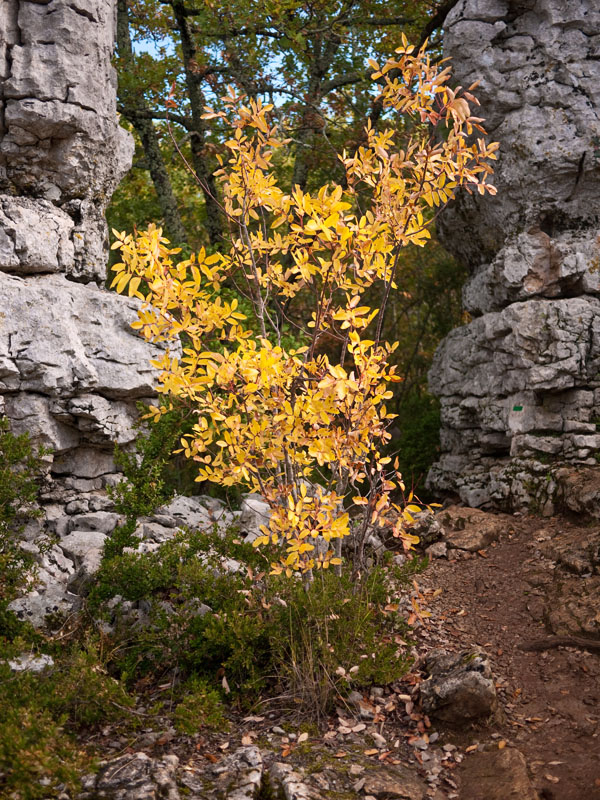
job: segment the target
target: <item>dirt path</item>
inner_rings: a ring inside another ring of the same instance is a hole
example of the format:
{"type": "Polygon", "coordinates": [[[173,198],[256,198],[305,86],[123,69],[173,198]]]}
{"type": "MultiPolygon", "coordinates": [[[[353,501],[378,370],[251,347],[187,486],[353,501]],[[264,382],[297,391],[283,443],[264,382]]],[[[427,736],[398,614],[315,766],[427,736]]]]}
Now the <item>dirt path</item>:
{"type": "Polygon", "coordinates": [[[600,527],[579,525],[555,517],[551,520],[503,516],[499,539],[476,554],[449,550],[450,560],[436,560],[419,583],[444,590],[434,603],[430,639],[455,651],[476,644],[487,650],[497,679],[504,719],[471,739],[482,744],[502,740],[524,753],[536,789],[543,800],[600,800],[600,656],[580,648],[556,647],[539,651],[522,650],[519,646],[550,637],[549,624],[559,633],[592,635],[600,630],[600,591],[594,563],[600,541],[600,527]]]}

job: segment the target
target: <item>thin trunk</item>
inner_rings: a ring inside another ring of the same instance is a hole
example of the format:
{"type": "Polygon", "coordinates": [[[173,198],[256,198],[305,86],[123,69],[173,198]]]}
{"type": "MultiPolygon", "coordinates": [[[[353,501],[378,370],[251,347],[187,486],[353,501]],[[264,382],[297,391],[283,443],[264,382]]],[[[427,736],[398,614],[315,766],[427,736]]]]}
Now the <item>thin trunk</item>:
{"type": "Polygon", "coordinates": [[[190,105],[193,133],[191,140],[192,163],[205,200],[207,230],[211,245],[220,246],[223,240],[222,212],[217,197],[217,185],[213,174],[206,160],[205,148],[207,128],[203,119],[205,100],[200,84],[202,79],[197,71],[197,50],[190,27],[184,2],[171,2],[176,25],[180,35],[186,85],[190,105]]]}
{"type": "MultiPolygon", "coordinates": [[[[151,119],[139,117],[140,113],[148,114],[149,109],[142,99],[137,101],[134,107],[124,102],[124,115],[131,123],[139,136],[146,158],[149,170],[157,195],[167,233],[174,243],[180,244],[186,242],[187,236],[180,215],[170,179],[163,160],[155,127],[151,119]]],[[[127,0],[118,0],[117,11],[117,44],[119,57],[128,71],[133,71],[135,67],[130,32],[127,0]]]]}

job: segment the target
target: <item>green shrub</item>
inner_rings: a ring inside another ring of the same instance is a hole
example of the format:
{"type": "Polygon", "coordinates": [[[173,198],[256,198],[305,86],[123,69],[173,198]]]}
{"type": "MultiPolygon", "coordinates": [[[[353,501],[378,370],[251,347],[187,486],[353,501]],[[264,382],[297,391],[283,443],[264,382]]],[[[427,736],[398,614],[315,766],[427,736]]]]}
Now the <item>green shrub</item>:
{"type": "Polygon", "coordinates": [[[131,683],[148,676],[161,680],[168,671],[176,669],[179,676],[206,681],[202,686],[218,689],[224,676],[233,699],[251,703],[263,692],[275,691],[293,697],[295,706],[311,712],[323,713],[346,689],[373,683],[386,684],[399,677],[408,666],[400,641],[407,627],[390,602],[405,578],[398,570],[375,566],[358,586],[347,573],[341,579],[325,571],[306,589],[301,581],[266,575],[264,559],[255,549],[240,542],[236,530],[223,539],[215,534],[183,533],[149,554],[125,554],[104,561],[88,600],[91,612],[111,620],[116,626],[112,671],[131,683]],[[122,613],[106,602],[116,595],[143,606],[143,624],[138,614],[122,613]],[[235,553],[243,568],[232,575],[218,566],[224,555],[235,553]]]}
{"type": "Polygon", "coordinates": [[[4,704],[0,722],[0,796],[17,800],[47,800],[58,796],[62,783],[73,790],[78,784],[77,775],[82,766],[83,759],[71,740],[64,732],[61,724],[46,710],[35,707],[20,707],[11,703],[4,704]]]}
{"type": "Polygon", "coordinates": [[[174,721],[176,729],[182,733],[192,735],[204,727],[222,731],[228,726],[224,714],[223,705],[220,693],[213,688],[204,680],[197,678],[192,678],[186,686],[183,698],[175,708],[174,721]]]}

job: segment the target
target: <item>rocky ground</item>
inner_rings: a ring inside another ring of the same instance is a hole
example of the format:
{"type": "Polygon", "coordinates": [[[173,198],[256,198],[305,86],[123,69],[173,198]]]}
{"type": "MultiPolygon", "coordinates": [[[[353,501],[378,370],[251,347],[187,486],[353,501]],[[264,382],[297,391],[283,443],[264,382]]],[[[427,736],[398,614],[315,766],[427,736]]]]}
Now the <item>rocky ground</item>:
{"type": "Polygon", "coordinates": [[[572,519],[487,514],[473,509],[453,507],[437,515],[442,524],[430,530],[432,562],[413,588],[417,612],[413,617],[415,665],[401,683],[372,689],[371,694],[352,693],[319,728],[300,719],[276,701],[243,716],[232,716],[228,730],[215,734],[180,735],[153,722],[133,738],[121,737],[106,726],[90,743],[106,755],[106,765],[86,782],[82,799],[107,798],[130,800],[227,797],[236,800],[284,796],[288,799],[347,798],[418,800],[598,800],[600,796],[600,552],[599,526],[572,519]]]}

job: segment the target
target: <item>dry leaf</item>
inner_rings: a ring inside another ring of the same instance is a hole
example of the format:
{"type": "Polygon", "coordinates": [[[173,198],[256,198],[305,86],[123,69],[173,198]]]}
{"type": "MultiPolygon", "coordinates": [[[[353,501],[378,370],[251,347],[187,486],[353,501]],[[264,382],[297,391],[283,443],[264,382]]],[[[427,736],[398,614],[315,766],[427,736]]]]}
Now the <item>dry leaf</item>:
{"type": "Polygon", "coordinates": [[[364,751],[364,754],[368,756],[375,755],[379,753],[379,750],[375,748],[376,749],[369,749],[364,751]]]}
{"type": "Polygon", "coordinates": [[[246,734],[242,736],[241,740],[241,744],[245,746],[249,746],[253,744],[252,738],[250,735],[246,734]]]}
{"type": "Polygon", "coordinates": [[[345,758],[347,755],[347,753],[343,751],[339,751],[332,756],[335,758],[345,758]]]}
{"type": "Polygon", "coordinates": [[[558,783],[560,779],[557,777],[547,773],[544,776],[544,778],[554,784],[558,783]]]}
{"type": "Polygon", "coordinates": [[[473,744],[475,745],[468,746],[465,751],[467,753],[472,752],[478,749],[478,745],[477,744],[473,744]]]}
{"type": "Polygon", "coordinates": [[[298,737],[296,742],[301,743],[308,740],[309,736],[310,735],[306,732],[302,732],[298,737]]]}
{"type": "Polygon", "coordinates": [[[498,742],[498,749],[503,749],[506,747],[507,743],[505,740],[502,740],[498,742]]]}

